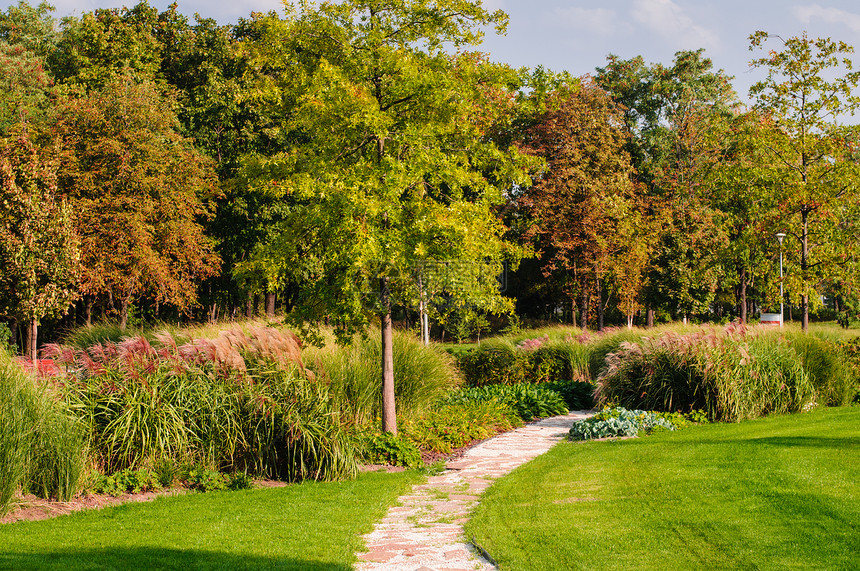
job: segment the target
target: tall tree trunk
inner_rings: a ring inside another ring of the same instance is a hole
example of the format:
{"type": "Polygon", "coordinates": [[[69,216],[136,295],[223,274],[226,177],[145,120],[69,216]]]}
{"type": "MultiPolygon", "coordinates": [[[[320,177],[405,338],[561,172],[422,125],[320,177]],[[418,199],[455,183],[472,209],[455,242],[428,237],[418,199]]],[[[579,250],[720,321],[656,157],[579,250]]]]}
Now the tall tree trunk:
{"type": "Polygon", "coordinates": [[[808,217],[809,211],[805,208],[801,209],[802,219],[802,244],[801,267],[803,287],[801,299],[802,313],[802,330],[807,333],[809,322],[809,303],[808,280],[808,217]]]}
{"type": "Polygon", "coordinates": [[[269,318],[273,318],[275,315],[275,292],[266,292],[265,297],[265,304],[266,316],[269,318]]]}
{"type": "Polygon", "coordinates": [[[254,313],[254,300],[252,295],[248,294],[246,301],[246,318],[250,319],[254,313]]]}
{"type": "Polygon", "coordinates": [[[129,295],[122,300],[120,312],[120,330],[125,331],[127,326],[128,320],[128,314],[131,296],[129,295]]]}
{"type": "Polygon", "coordinates": [[[586,288],[583,288],[583,292],[581,295],[581,306],[580,325],[583,332],[587,331],[587,322],[589,310],[589,295],[586,288]]]}
{"type": "Polygon", "coordinates": [[[634,315],[632,312],[628,312],[630,313],[627,313],[627,328],[629,329],[633,329],[634,315]]]}
{"type": "Polygon", "coordinates": [[[604,328],[604,310],[602,292],[602,284],[599,277],[594,281],[596,282],[597,304],[597,315],[598,319],[597,328],[598,332],[603,332],[604,328]]]}
{"type": "Polygon", "coordinates": [[[30,322],[28,338],[28,356],[35,367],[38,367],[37,360],[37,345],[38,322],[34,317],[30,322]]]}
{"type": "Polygon", "coordinates": [[[382,431],[397,435],[397,428],[394,383],[393,338],[393,327],[392,322],[390,292],[387,278],[380,278],[383,312],[381,316],[382,354],[382,431]]]}
{"type": "Polygon", "coordinates": [[[740,318],[742,323],[748,323],[747,304],[747,274],[746,269],[744,266],[740,271],[739,298],[740,296],[740,318]]]}
{"type": "Polygon", "coordinates": [[[646,315],[646,328],[650,328],[654,327],[654,321],[655,313],[653,309],[649,307],[647,310],[646,315]]]}

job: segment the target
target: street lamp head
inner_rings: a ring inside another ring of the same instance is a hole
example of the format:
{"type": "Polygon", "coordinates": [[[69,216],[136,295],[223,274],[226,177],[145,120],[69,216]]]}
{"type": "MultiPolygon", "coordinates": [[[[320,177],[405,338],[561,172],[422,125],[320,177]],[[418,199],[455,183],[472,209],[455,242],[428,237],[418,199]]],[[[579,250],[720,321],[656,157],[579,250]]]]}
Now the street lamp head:
{"type": "Polygon", "coordinates": [[[778,240],[780,245],[784,244],[783,243],[783,241],[786,236],[786,234],[781,232],[776,234],[775,235],[778,240]]]}

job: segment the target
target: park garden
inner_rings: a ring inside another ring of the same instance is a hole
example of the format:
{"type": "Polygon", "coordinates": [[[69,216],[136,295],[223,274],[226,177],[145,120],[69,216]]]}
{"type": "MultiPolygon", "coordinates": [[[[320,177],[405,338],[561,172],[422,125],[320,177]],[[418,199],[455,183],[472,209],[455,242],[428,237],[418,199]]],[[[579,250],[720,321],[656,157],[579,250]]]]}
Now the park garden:
{"type": "Polygon", "coordinates": [[[0,567],[25,568],[149,567],[350,569],[365,533],[400,496],[466,446],[540,418],[594,408],[597,414],[571,428],[570,440],[494,485],[468,525],[469,536],[505,568],[648,567],[853,567],[860,516],[856,485],[860,376],[858,261],[860,190],[856,127],[842,122],[860,106],[849,44],[829,39],[750,34],[752,66],[760,75],[746,107],[703,50],[678,52],[668,65],[612,56],[591,75],[508,66],[477,50],[486,30],[504,31],[508,16],[467,0],[301,3],[227,25],[141,4],[55,20],[50,5],[21,2],[0,13],[0,411],[0,516],[29,505],[154,493],[156,501],[0,527],[0,567]],[[781,327],[757,325],[759,313],[780,314],[781,327]]]}

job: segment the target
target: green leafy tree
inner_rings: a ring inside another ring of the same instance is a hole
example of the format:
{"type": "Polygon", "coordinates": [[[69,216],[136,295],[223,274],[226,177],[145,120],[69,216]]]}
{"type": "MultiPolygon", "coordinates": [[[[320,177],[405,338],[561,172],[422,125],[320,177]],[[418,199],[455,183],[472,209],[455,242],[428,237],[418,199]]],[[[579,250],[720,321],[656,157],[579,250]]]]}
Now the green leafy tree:
{"type": "Polygon", "coordinates": [[[59,38],[59,31],[55,20],[52,15],[55,9],[51,4],[43,1],[34,7],[24,1],[19,1],[17,5],[10,5],[5,12],[0,11],[0,40],[14,46],[19,46],[41,58],[46,57],[55,47],[59,38]]]}
{"type": "Polygon", "coordinates": [[[120,325],[125,328],[130,304],[139,296],[149,296],[159,303],[168,303],[185,312],[196,303],[197,283],[216,272],[219,265],[212,240],[204,235],[200,220],[210,214],[210,203],[217,190],[212,162],[177,133],[178,125],[169,100],[151,83],[135,83],[130,77],[119,77],[89,95],[71,99],[62,108],[55,128],[58,136],[65,142],[66,154],[60,173],[60,188],[74,205],[85,270],[82,282],[83,292],[92,298],[102,296],[119,303],[120,325]]]}
{"type": "Polygon", "coordinates": [[[494,210],[512,183],[526,181],[518,153],[501,149],[485,137],[498,98],[503,98],[514,75],[472,54],[449,55],[443,48],[476,44],[481,38],[480,25],[505,25],[506,17],[500,12],[490,14],[477,2],[454,0],[385,2],[352,0],[316,6],[303,2],[283,20],[269,16],[254,47],[253,65],[281,68],[285,73],[262,80],[254,95],[267,104],[288,147],[278,154],[250,158],[245,169],[256,188],[282,198],[290,207],[279,236],[257,251],[245,271],[259,271],[273,281],[302,284],[292,316],[307,322],[331,316],[343,338],[367,326],[370,315],[378,316],[382,334],[383,430],[396,433],[392,343],[392,306],[419,297],[414,275],[433,261],[448,291],[490,310],[502,310],[508,304],[499,294],[496,278],[505,257],[516,257],[515,248],[501,240],[504,230],[494,210]]]}
{"type": "Polygon", "coordinates": [[[98,9],[84,14],[79,18],[71,16],[62,19],[62,34],[55,49],[50,52],[48,59],[49,66],[53,74],[60,82],[92,88],[101,88],[118,75],[129,75],[138,81],[159,79],[162,45],[157,36],[158,24],[158,11],[143,1],[131,8],[98,9]]]}
{"type": "Polygon", "coordinates": [[[800,294],[803,330],[808,329],[810,297],[835,269],[844,250],[856,248],[856,241],[846,240],[846,235],[840,232],[840,214],[846,205],[855,204],[859,200],[857,183],[860,168],[852,156],[845,130],[838,127],[838,122],[845,114],[853,114],[860,102],[853,92],[860,80],[860,72],[854,71],[850,56],[854,49],[845,43],[825,38],[810,39],[805,35],[784,39],[759,31],[750,36],[750,50],[762,48],[771,39],[782,43],[781,51],[770,50],[766,56],[752,60],[751,65],[767,70],[767,77],[749,89],[756,108],[772,117],[781,136],[768,146],[771,152],[767,167],[780,182],[783,198],[780,209],[787,214],[784,223],[794,225],[797,230],[790,233],[799,243],[799,276],[789,271],[792,289],[800,294]]]}
{"type": "Polygon", "coordinates": [[[44,69],[43,61],[20,45],[10,45],[0,41],[0,135],[5,135],[13,125],[22,122],[38,123],[43,120],[51,99],[53,81],[44,69]]]}
{"type": "Polygon", "coordinates": [[[43,318],[64,314],[78,296],[79,256],[78,243],[69,205],[57,195],[57,170],[56,149],[41,151],[31,142],[26,125],[21,125],[16,133],[0,142],[0,270],[0,313],[28,325],[27,354],[32,360],[36,360],[38,325],[43,318]]]}
{"type": "Polygon", "coordinates": [[[737,102],[729,79],[722,70],[714,71],[711,59],[703,57],[703,50],[677,52],[672,66],[646,65],[640,56],[626,61],[611,55],[606,68],[599,68],[596,80],[623,106],[626,126],[631,136],[627,146],[639,179],[645,185],[650,221],[660,231],[660,240],[653,249],[644,286],[645,297],[650,308],[663,306],[675,315],[687,316],[691,313],[707,311],[724,276],[719,264],[718,253],[726,241],[721,215],[709,202],[708,179],[723,153],[722,143],[711,136],[714,126],[732,114],[737,102]]]}

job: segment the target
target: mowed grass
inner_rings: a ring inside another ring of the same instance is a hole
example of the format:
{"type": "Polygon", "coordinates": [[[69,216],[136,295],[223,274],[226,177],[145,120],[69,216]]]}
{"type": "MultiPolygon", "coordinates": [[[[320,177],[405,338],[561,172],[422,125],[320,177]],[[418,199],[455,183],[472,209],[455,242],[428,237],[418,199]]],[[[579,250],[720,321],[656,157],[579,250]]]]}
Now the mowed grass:
{"type": "Polygon", "coordinates": [[[860,569],[860,407],[849,407],[729,424],[716,424],[629,440],[576,443],[565,442],[495,483],[487,492],[467,526],[467,535],[488,551],[503,570],[608,569],[860,569]]]}
{"type": "Polygon", "coordinates": [[[363,548],[361,535],[370,531],[374,522],[382,518],[388,506],[422,478],[414,472],[364,474],[354,481],[330,483],[309,482],[286,487],[163,497],[149,503],[124,505],[97,511],[82,512],[50,520],[0,525],[0,569],[267,569],[348,570],[356,560],[355,552],[363,548]]]}

